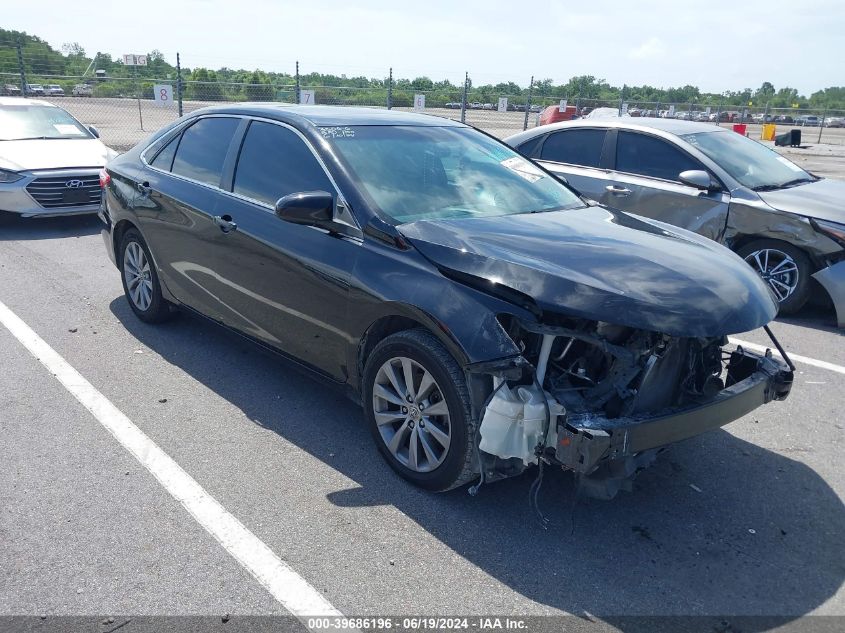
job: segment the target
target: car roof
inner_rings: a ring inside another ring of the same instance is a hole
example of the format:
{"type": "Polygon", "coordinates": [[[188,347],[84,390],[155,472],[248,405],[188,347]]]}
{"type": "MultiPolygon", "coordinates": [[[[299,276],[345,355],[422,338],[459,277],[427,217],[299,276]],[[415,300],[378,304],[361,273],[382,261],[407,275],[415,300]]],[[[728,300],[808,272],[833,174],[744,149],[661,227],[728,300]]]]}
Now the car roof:
{"type": "Polygon", "coordinates": [[[216,113],[242,114],[267,117],[289,122],[296,120],[306,122],[318,127],[329,126],[350,126],[359,125],[465,127],[465,125],[447,118],[410,112],[377,108],[319,105],[300,105],[277,103],[249,102],[224,106],[214,106],[195,111],[193,115],[216,113]]]}
{"type": "Polygon", "coordinates": [[[504,140],[510,144],[513,142],[520,143],[535,137],[555,130],[581,127],[603,127],[644,131],[655,130],[678,136],[688,134],[707,132],[729,132],[730,130],[711,123],[661,118],[615,117],[602,118],[582,119],[567,121],[537,127],[515,135],[504,140]]]}
{"type": "Polygon", "coordinates": [[[58,107],[53,104],[46,101],[21,97],[0,97],[0,106],[12,106],[29,105],[51,107],[58,107]]]}

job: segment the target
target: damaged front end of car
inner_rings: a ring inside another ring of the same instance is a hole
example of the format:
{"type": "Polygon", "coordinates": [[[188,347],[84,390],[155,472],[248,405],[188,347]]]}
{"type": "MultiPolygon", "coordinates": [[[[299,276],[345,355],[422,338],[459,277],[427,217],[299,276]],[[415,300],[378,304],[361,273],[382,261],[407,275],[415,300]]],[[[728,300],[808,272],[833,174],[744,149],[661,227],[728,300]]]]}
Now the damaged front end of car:
{"type": "Polygon", "coordinates": [[[478,451],[481,482],[489,482],[519,474],[532,465],[553,465],[574,472],[582,495],[609,500],[621,490],[630,490],[634,476],[654,460],[658,452],[669,445],[730,423],[771,400],[783,400],[789,394],[793,377],[792,368],[770,353],[758,354],[728,343],[727,337],[683,337],[584,319],[548,318],[542,323],[526,323],[504,315],[501,324],[523,352],[520,357],[470,366],[467,371],[493,376],[493,389],[483,409],[479,428],[478,451]]]}

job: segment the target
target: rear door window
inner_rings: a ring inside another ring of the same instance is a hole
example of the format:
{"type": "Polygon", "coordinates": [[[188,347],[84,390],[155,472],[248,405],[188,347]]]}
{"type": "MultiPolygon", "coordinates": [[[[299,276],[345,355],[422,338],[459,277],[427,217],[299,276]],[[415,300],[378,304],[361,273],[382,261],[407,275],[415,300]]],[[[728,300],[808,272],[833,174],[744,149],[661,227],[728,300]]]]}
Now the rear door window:
{"type": "Polygon", "coordinates": [[[241,148],[234,177],[233,192],[273,206],[279,198],[292,193],[320,190],[330,192],[335,191],[323,169],[303,140],[294,132],[279,125],[254,120],[249,127],[241,148]]]}
{"type": "Polygon", "coordinates": [[[618,134],[616,157],[616,171],[640,175],[652,178],[674,181],[679,181],[678,177],[681,172],[688,170],[704,170],[703,166],[684,152],[663,139],[639,133],[620,130],[618,134]]]}
{"type": "Polygon", "coordinates": [[[219,186],[221,179],[225,158],[232,139],[239,124],[239,119],[214,117],[201,119],[187,129],[183,134],[173,161],[172,173],[214,186],[219,186]]]}
{"type": "Polygon", "coordinates": [[[606,130],[598,129],[574,129],[553,133],[547,138],[542,148],[540,158],[544,160],[588,167],[599,167],[606,130]]]}
{"type": "Polygon", "coordinates": [[[167,144],[156,156],[150,164],[152,166],[165,171],[169,171],[171,170],[180,135],[178,135],[170,140],[167,144]]]}

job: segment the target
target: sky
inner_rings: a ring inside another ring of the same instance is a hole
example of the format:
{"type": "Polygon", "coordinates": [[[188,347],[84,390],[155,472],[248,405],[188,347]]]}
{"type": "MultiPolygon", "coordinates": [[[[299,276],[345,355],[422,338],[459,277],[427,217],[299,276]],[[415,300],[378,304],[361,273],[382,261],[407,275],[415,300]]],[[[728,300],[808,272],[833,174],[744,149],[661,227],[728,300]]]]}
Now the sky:
{"type": "Polygon", "coordinates": [[[476,85],[511,80],[524,87],[532,77],[564,83],[574,75],[593,75],[615,85],[649,85],[660,87],[695,85],[707,93],[758,87],[767,80],[778,89],[789,85],[806,95],[825,87],[845,85],[845,2],[841,0],[708,0],[702,3],[641,0],[605,1],[483,0],[418,0],[410,2],[379,0],[236,0],[145,0],[140,3],[110,3],[75,0],[70,10],[65,0],[5,0],[0,26],[39,36],[58,49],[65,42],[79,42],[88,53],[145,53],[158,48],[172,64],[178,50],[184,67],[229,67],[293,72],[297,59],[302,73],[315,72],[384,78],[392,65],[395,77],[445,79],[460,83],[466,70],[476,85]]]}

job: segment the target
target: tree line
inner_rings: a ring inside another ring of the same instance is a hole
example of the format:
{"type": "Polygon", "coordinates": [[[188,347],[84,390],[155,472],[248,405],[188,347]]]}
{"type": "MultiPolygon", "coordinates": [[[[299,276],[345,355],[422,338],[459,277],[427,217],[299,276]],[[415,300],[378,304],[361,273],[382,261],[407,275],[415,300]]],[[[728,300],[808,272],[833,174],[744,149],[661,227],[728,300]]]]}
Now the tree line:
{"type": "MultiPolygon", "coordinates": [[[[39,81],[61,84],[68,89],[85,79],[94,85],[96,96],[130,96],[138,85],[146,98],[151,98],[154,80],[176,81],[177,69],[156,49],[147,54],[147,66],[133,68],[124,65],[121,59],[100,51],[92,56],[78,43],[66,43],[57,51],[40,38],[19,31],[0,29],[0,83],[16,83],[19,67],[16,46],[21,45],[25,72],[31,83],[39,81]],[[105,80],[96,81],[95,70],[105,71],[105,80]]],[[[845,109],[845,87],[826,87],[807,96],[788,86],[777,88],[769,81],[764,81],[759,88],[709,94],[692,85],[666,88],[651,86],[613,86],[603,79],[581,74],[560,85],[548,78],[533,82],[531,93],[534,102],[549,102],[559,99],[599,100],[609,102],[688,104],[784,108],[845,109]]],[[[295,97],[295,78],[294,74],[245,69],[192,67],[182,69],[185,98],[203,100],[274,100],[293,101],[295,97]]],[[[341,103],[351,105],[373,105],[385,102],[389,78],[312,73],[300,74],[300,87],[316,89],[316,103],[341,103]]],[[[463,85],[422,76],[413,79],[397,78],[393,80],[393,103],[398,106],[411,105],[414,93],[425,92],[429,105],[441,105],[462,99],[463,85]]],[[[509,96],[512,103],[524,103],[530,87],[510,81],[476,86],[470,79],[468,83],[468,102],[496,103],[499,96],[509,96]]]]}

